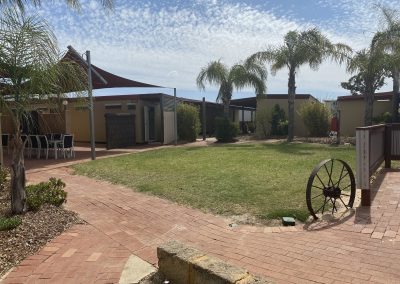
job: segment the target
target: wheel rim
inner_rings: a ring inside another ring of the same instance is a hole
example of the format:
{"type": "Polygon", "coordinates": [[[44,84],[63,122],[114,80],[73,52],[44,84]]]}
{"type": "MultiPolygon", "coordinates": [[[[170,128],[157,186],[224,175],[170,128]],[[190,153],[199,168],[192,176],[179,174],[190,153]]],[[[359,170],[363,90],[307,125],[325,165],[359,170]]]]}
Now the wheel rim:
{"type": "Polygon", "coordinates": [[[341,210],[351,208],[353,207],[355,196],[355,184],[354,175],[349,165],[341,159],[328,159],[320,162],[313,170],[308,181],[306,193],[306,199],[308,210],[314,219],[318,219],[318,215],[329,211],[333,214],[341,210]]]}

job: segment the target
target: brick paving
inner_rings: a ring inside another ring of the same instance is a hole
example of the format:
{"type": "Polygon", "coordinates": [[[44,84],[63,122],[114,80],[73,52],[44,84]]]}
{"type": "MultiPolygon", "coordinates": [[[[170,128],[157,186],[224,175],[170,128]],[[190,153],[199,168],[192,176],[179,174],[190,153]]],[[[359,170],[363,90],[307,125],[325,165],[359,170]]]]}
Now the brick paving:
{"type": "Polygon", "coordinates": [[[67,183],[68,199],[67,208],[76,211],[88,224],[75,226],[49,243],[36,254],[27,258],[7,276],[3,283],[117,283],[125,263],[130,255],[134,254],[156,266],[156,246],[172,239],[189,244],[227,261],[232,264],[244,267],[250,271],[281,283],[400,283],[400,277],[400,180],[400,172],[384,172],[378,179],[373,190],[373,205],[369,208],[357,208],[335,222],[322,221],[308,226],[284,227],[268,227],[243,225],[231,227],[229,219],[204,213],[175,204],[166,200],[136,192],[124,187],[70,174],[68,168],[58,168],[50,170],[31,172],[28,176],[29,182],[38,182],[53,176],[61,178],[67,183]]]}

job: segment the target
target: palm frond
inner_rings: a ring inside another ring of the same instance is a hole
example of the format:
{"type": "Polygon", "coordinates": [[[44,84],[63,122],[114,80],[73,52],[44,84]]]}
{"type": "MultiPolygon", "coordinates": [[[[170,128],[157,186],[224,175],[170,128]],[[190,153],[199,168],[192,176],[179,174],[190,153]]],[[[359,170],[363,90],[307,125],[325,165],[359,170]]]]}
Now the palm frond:
{"type": "Polygon", "coordinates": [[[204,90],[205,88],[205,83],[207,83],[211,85],[220,85],[228,81],[228,74],[229,72],[227,66],[226,66],[219,60],[217,61],[213,61],[209,63],[206,67],[202,68],[196,80],[197,85],[199,89],[204,90]]]}
{"type": "MultiPolygon", "coordinates": [[[[27,4],[31,4],[36,7],[39,7],[43,5],[43,1],[41,0],[0,0],[0,8],[3,7],[8,7],[12,6],[17,7],[22,11],[25,11],[25,8],[27,4]]],[[[80,10],[81,8],[81,1],[79,0],[64,0],[67,5],[76,10],[80,10]]],[[[112,10],[114,6],[114,0],[98,0],[104,8],[112,10]]],[[[51,1],[45,1],[47,3],[46,4],[51,1]]]]}
{"type": "Polygon", "coordinates": [[[29,109],[34,101],[42,100],[46,101],[53,97],[63,97],[66,91],[75,91],[79,92],[86,89],[86,72],[76,64],[66,61],[60,62],[60,57],[55,36],[45,21],[34,15],[28,16],[22,12],[15,10],[5,10],[0,19],[0,77],[4,83],[1,89],[2,101],[11,105],[16,110],[14,119],[16,127],[26,114],[26,110],[29,109]]]}
{"type": "Polygon", "coordinates": [[[244,65],[240,64],[234,64],[230,70],[229,76],[229,80],[236,89],[239,90],[246,87],[250,87],[254,88],[257,94],[264,94],[266,91],[266,86],[265,82],[266,78],[266,73],[260,66],[256,66],[252,65],[250,69],[245,63],[244,65]]]}

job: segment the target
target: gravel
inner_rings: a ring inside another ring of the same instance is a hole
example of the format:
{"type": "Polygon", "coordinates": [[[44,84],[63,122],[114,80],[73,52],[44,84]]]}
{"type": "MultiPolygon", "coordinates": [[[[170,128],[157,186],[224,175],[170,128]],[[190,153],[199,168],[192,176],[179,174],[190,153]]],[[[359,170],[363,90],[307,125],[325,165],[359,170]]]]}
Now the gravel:
{"type": "MultiPolygon", "coordinates": [[[[5,231],[0,231],[0,276],[16,265],[28,256],[36,252],[49,241],[70,227],[75,224],[82,224],[84,223],[75,212],[69,211],[62,207],[57,207],[49,205],[43,205],[41,209],[37,212],[28,212],[21,216],[22,224],[13,230],[5,231]]],[[[10,216],[10,191],[7,189],[0,189],[0,217],[10,216]]]]}

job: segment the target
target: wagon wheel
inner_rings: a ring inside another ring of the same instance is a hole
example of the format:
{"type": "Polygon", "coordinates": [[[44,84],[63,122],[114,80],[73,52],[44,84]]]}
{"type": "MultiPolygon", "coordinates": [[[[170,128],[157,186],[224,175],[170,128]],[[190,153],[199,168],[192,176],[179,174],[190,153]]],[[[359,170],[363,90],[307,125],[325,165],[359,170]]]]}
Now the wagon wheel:
{"type": "Polygon", "coordinates": [[[349,165],[344,161],[337,159],[326,159],[328,160],[321,161],[313,170],[309,178],[307,186],[306,197],[307,206],[311,214],[315,220],[318,219],[317,214],[324,214],[324,212],[329,210],[333,214],[341,208],[352,208],[354,201],[356,189],[354,175],[349,165]]]}

